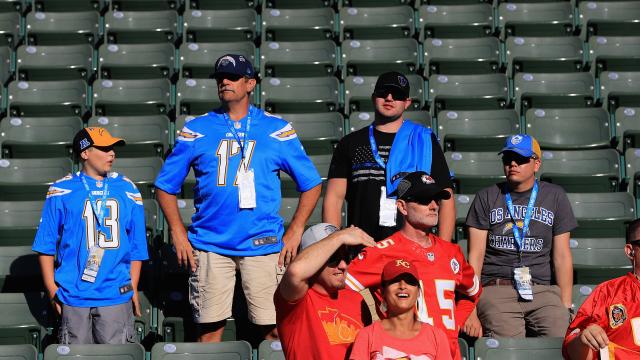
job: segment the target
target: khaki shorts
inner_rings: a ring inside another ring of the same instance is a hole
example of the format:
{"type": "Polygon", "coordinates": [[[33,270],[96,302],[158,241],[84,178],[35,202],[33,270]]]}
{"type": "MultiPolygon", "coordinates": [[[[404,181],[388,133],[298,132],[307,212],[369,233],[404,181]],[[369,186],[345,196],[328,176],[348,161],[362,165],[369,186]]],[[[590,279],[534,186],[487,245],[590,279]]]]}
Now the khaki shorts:
{"type": "Polygon", "coordinates": [[[276,317],[273,296],[285,270],[280,270],[277,264],[279,253],[261,256],[241,257],[231,257],[194,249],[194,255],[198,265],[196,271],[191,273],[189,281],[189,300],[192,307],[194,320],[197,323],[209,323],[221,321],[232,316],[232,306],[237,269],[241,272],[242,286],[247,301],[249,320],[258,325],[271,325],[276,323],[276,317]]]}

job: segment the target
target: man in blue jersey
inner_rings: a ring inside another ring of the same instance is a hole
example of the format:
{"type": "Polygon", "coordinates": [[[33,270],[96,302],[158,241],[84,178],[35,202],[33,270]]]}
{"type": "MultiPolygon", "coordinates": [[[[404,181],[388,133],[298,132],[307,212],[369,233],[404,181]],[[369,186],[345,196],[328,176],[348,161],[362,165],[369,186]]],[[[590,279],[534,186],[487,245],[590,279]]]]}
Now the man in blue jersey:
{"type": "Polygon", "coordinates": [[[292,126],[286,121],[250,105],[250,95],[256,84],[254,69],[250,62],[241,55],[227,54],[216,60],[214,76],[218,84],[218,95],[222,103],[221,107],[188,122],[182,130],[155,183],[158,199],[168,223],[178,262],[191,270],[189,296],[195,322],[200,325],[200,342],[220,342],[227,318],[232,315],[232,303],[236,269],[240,270],[249,312],[249,320],[260,326],[267,339],[276,337],[273,295],[285,267],[295,256],[305,225],[319,197],[321,189],[321,178],[305,152],[292,126]],[[286,233],[279,212],[281,197],[279,171],[284,171],[294,179],[301,194],[297,209],[286,233]],[[178,210],[176,195],[179,191],[191,167],[195,171],[196,181],[194,188],[194,203],[196,210],[187,234],[178,210]]]}
{"type": "Polygon", "coordinates": [[[73,143],[74,153],[79,156],[83,165],[82,171],[68,175],[55,182],[48,190],[40,224],[38,228],[32,250],[39,252],[39,260],[46,288],[54,308],[62,317],[59,339],[61,344],[86,344],[97,343],[120,344],[135,341],[134,315],[140,316],[137,289],[142,261],[148,259],[143,205],[140,193],[134,184],[127,178],[115,172],[110,172],[115,158],[114,145],[125,143],[122,139],[112,137],[105,128],[84,128],[75,135],[73,143]]]}

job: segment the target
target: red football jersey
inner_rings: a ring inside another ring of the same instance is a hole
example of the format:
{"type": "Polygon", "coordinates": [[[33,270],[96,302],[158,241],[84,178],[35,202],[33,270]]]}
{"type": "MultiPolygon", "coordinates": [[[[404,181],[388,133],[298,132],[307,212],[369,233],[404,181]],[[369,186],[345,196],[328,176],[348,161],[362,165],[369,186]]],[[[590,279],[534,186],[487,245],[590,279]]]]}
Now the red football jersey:
{"type": "MultiPolygon", "coordinates": [[[[605,282],[597,286],[585,301],[577,313],[575,318],[568,328],[563,345],[563,356],[568,359],[566,345],[573,339],[578,336],[581,331],[591,324],[597,324],[605,330],[610,343],[607,350],[600,353],[608,353],[609,357],[605,360],[613,359],[622,360],[640,358],[640,282],[634,274],[630,273],[624,276],[605,282]]],[[[594,359],[598,359],[598,354],[594,354],[594,359]]]]}
{"type": "Polygon", "coordinates": [[[391,260],[404,259],[413,263],[418,269],[422,291],[418,298],[417,311],[419,319],[445,331],[448,336],[453,359],[460,359],[458,340],[458,331],[475,307],[481,293],[481,287],[472,267],[466,261],[459,246],[445,241],[430,233],[432,246],[425,248],[397,232],[388,238],[377,243],[376,247],[364,249],[348,267],[347,285],[358,292],[369,288],[376,303],[378,315],[384,319],[386,310],[380,307],[382,298],[380,286],[382,269],[391,260]]]}

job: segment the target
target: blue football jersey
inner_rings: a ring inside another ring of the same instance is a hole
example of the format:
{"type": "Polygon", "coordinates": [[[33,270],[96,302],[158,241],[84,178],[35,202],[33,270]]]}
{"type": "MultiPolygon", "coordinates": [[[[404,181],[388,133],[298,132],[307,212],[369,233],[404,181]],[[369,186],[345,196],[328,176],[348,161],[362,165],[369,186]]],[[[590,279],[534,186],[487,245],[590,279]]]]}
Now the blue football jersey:
{"type": "Polygon", "coordinates": [[[191,244],[197,249],[229,256],[247,256],[264,255],[278,252],[282,249],[283,221],[279,214],[281,199],[279,171],[284,171],[294,179],[300,192],[308,191],[321,183],[321,178],[302,146],[293,127],[287,121],[251,106],[248,115],[239,122],[239,129],[232,128],[225,114],[219,109],[189,121],[181,131],[173,151],[168,157],[155,182],[156,187],[170,194],[178,194],[191,166],[197,179],[194,188],[194,204],[196,209],[188,234],[191,244]],[[254,170],[256,207],[252,209],[240,209],[237,181],[237,173],[240,166],[254,170]],[[242,161],[242,147],[245,153],[246,160],[242,161]],[[247,133],[247,123],[250,118],[250,125],[247,133]],[[236,139],[243,141],[243,148],[236,139]]]}
{"type": "Polygon", "coordinates": [[[39,253],[55,256],[55,281],[58,286],[57,296],[65,304],[78,307],[94,307],[121,304],[130,300],[133,294],[131,286],[130,265],[131,261],[148,259],[143,202],[140,193],[131,180],[114,172],[101,182],[80,173],[70,174],[54,183],[48,190],[41,218],[32,249],[39,253]],[[104,249],[104,254],[94,283],[81,280],[90,249],[94,245],[104,249]],[[100,227],[97,223],[87,191],[80,176],[84,177],[99,208],[102,207],[103,189],[108,188],[104,207],[103,233],[99,232],[100,227]]]}

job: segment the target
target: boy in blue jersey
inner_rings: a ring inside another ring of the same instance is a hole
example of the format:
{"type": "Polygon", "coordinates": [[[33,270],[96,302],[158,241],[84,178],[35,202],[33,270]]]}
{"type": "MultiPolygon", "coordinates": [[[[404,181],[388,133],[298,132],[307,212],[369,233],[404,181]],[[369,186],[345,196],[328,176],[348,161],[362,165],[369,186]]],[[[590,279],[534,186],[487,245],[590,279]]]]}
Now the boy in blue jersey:
{"type": "Polygon", "coordinates": [[[253,66],[244,56],[229,54],[216,60],[214,76],[218,84],[218,95],[222,103],[222,107],[192,120],[185,125],[155,182],[158,200],[168,222],[178,262],[191,270],[189,296],[195,322],[200,325],[200,342],[220,341],[226,320],[232,313],[232,303],[236,269],[240,270],[249,312],[249,320],[260,326],[266,338],[275,338],[275,309],[272,299],[283,269],[295,256],[306,223],[320,195],[321,179],[314,166],[306,154],[292,126],[284,120],[250,105],[250,95],[256,84],[253,66]],[[297,210],[286,233],[279,212],[281,197],[279,171],[287,172],[294,180],[301,195],[297,210]],[[196,210],[187,234],[178,210],[176,197],[191,167],[195,171],[196,181],[194,188],[194,203],[196,210]]]}
{"type": "Polygon", "coordinates": [[[60,344],[88,344],[97,343],[120,344],[135,341],[134,315],[140,316],[137,288],[142,261],[148,259],[143,203],[140,193],[131,180],[115,172],[110,172],[115,158],[114,145],[124,144],[124,140],[112,137],[106,129],[94,127],[80,130],[73,139],[74,153],[79,156],[83,165],[83,170],[75,174],[70,174],[55,182],[48,190],[40,224],[33,245],[33,250],[39,253],[39,260],[46,288],[54,309],[62,316],[59,337],[60,344]]]}

